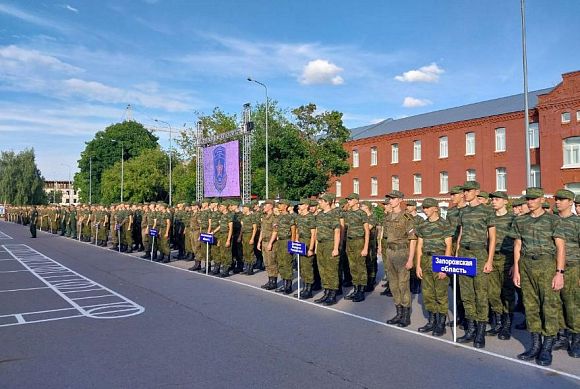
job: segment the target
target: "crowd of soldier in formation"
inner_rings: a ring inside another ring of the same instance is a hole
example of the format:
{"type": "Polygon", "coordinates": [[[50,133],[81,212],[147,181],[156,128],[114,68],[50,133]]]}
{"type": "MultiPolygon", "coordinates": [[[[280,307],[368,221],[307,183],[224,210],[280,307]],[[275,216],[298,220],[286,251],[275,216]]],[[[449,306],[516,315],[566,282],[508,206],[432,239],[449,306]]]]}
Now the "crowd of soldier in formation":
{"type": "Polygon", "coordinates": [[[485,348],[485,336],[496,336],[502,340],[510,340],[514,310],[525,312],[525,321],[516,327],[531,332],[531,346],[517,357],[546,366],[551,364],[553,350],[565,349],[571,357],[580,358],[580,216],[580,197],[565,189],[556,191],[554,209],[546,204],[542,188],[528,188],[524,197],[510,201],[505,192],[484,193],[476,181],[468,181],[451,189],[451,205],[445,218],[440,216],[438,202],[430,197],[421,203],[426,219],[417,215],[415,201],[403,202],[404,194],[396,190],[387,194],[378,214],[371,202],[363,201],[354,192],[338,203],[332,193],[325,193],[314,199],[301,199],[297,205],[285,200],[239,204],[232,200],[204,199],[201,203],[179,204],[174,208],[162,203],[137,205],[121,204],[110,206],[71,206],[7,207],[8,220],[30,225],[32,236],[36,237],[36,228],[105,247],[124,252],[144,251],[143,258],[166,263],[171,260],[171,246],[178,252],[174,258],[195,261],[190,270],[208,272],[219,277],[228,277],[231,272],[252,275],[256,269],[267,271],[268,280],[261,288],[292,295],[296,257],[287,251],[288,241],[300,241],[306,245],[306,255],[300,257],[301,290],[293,295],[310,300],[318,290],[325,290],[314,302],[328,306],[335,305],[344,288],[353,287],[343,298],[355,303],[364,301],[366,294],[374,290],[377,282],[378,256],[382,256],[386,283],[382,295],[392,296],[397,314],[386,323],[404,328],[411,324],[411,295],[421,288],[428,321],[417,330],[441,337],[446,331],[450,281],[446,274],[433,272],[432,255],[477,258],[477,273],[474,277],[460,276],[458,288],[459,309],[457,320],[465,332],[457,342],[472,343],[477,348],[485,348]],[[215,243],[208,247],[200,241],[200,233],[213,234],[215,243]],[[154,238],[150,230],[158,231],[154,238]]]}

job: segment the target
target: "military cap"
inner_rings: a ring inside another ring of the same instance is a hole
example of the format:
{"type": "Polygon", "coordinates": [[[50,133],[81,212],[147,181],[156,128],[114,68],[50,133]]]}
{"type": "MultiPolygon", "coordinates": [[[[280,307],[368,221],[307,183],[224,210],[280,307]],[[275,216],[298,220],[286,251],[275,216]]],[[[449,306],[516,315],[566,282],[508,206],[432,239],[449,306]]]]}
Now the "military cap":
{"type": "Polygon", "coordinates": [[[576,204],[580,204],[580,194],[577,194],[575,197],[574,201],[576,204]]]}
{"type": "Polygon", "coordinates": [[[190,205],[193,206],[201,207],[201,203],[197,201],[195,202],[194,202],[190,205]]]}
{"type": "Polygon", "coordinates": [[[548,202],[544,202],[543,204],[542,202],[542,208],[545,209],[550,209],[550,204],[548,202]]]}
{"type": "Polygon", "coordinates": [[[340,206],[344,206],[347,202],[349,200],[342,198],[344,199],[340,199],[338,202],[338,203],[340,206]]]}
{"type": "Polygon", "coordinates": [[[565,189],[561,189],[557,191],[554,197],[557,199],[565,199],[574,200],[574,194],[572,191],[565,189]]]}
{"type": "Polygon", "coordinates": [[[438,207],[438,201],[433,198],[425,198],[423,201],[422,206],[423,208],[438,207]]]}
{"type": "Polygon", "coordinates": [[[480,188],[480,186],[479,182],[475,181],[465,181],[462,187],[462,190],[472,190],[474,189],[479,190],[480,188]]]}
{"type": "Polygon", "coordinates": [[[463,187],[460,185],[455,185],[457,186],[453,186],[450,191],[450,194],[461,194],[463,191],[463,187]]]}
{"type": "Polygon", "coordinates": [[[384,196],[387,198],[403,198],[404,196],[404,195],[401,191],[395,190],[394,190],[384,196]]]}
{"type": "Polygon", "coordinates": [[[365,206],[369,208],[373,207],[372,206],[371,202],[369,201],[363,201],[359,204],[362,206],[365,206]]]}
{"type": "Polygon", "coordinates": [[[211,203],[219,203],[219,200],[216,198],[210,198],[209,201],[211,203]]]}
{"type": "Polygon", "coordinates": [[[520,206],[527,202],[526,201],[525,198],[521,197],[520,198],[514,199],[512,202],[512,207],[519,206],[520,206]]]}
{"type": "Polygon", "coordinates": [[[271,205],[275,205],[274,201],[272,200],[265,200],[263,204],[264,205],[270,204],[271,205]]]}
{"type": "Polygon", "coordinates": [[[284,205],[288,206],[291,205],[290,201],[285,199],[282,199],[278,201],[278,204],[284,205]]]}
{"type": "Polygon", "coordinates": [[[299,200],[297,204],[299,205],[308,204],[309,204],[309,199],[305,198],[303,198],[299,200]]]}
{"type": "Polygon", "coordinates": [[[497,198],[508,199],[508,196],[506,192],[502,191],[496,191],[489,194],[490,199],[491,198],[497,198]]]}
{"type": "Polygon", "coordinates": [[[477,197],[481,197],[487,199],[489,199],[490,196],[488,192],[482,191],[481,190],[477,197]]]}
{"type": "Polygon", "coordinates": [[[326,193],[321,196],[320,195],[320,199],[325,201],[329,203],[333,202],[335,198],[335,196],[329,193],[326,193]]]}
{"type": "Polygon", "coordinates": [[[359,194],[352,192],[354,193],[349,194],[346,198],[347,200],[356,199],[360,199],[360,198],[359,194]]]}
{"type": "Polygon", "coordinates": [[[527,199],[534,199],[539,198],[544,196],[544,191],[542,188],[538,187],[530,187],[526,189],[526,194],[523,196],[527,199]]]}
{"type": "Polygon", "coordinates": [[[318,200],[314,199],[311,199],[309,202],[309,206],[317,207],[318,205],[318,200]]]}
{"type": "Polygon", "coordinates": [[[409,206],[417,206],[417,201],[414,200],[410,200],[406,202],[406,205],[409,206]]]}
{"type": "Polygon", "coordinates": [[[253,206],[251,202],[246,202],[242,204],[242,207],[251,208],[253,206]]]}

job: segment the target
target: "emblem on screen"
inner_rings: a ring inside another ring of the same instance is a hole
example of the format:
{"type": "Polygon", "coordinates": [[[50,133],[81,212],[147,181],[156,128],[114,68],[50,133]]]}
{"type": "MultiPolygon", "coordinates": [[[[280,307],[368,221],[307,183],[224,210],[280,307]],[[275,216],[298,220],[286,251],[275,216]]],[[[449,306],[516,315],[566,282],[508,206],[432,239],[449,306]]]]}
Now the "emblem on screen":
{"type": "Polygon", "coordinates": [[[224,146],[219,146],[214,149],[213,153],[214,169],[214,185],[217,191],[221,193],[225,188],[227,183],[226,160],[226,150],[224,146]]]}

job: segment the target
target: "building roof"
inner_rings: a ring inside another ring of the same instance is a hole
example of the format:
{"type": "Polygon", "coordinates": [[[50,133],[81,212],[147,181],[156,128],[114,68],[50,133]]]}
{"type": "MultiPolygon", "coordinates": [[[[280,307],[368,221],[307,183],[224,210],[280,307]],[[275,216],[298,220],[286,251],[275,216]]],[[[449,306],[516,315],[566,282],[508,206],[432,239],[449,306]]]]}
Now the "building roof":
{"type": "MultiPolygon", "coordinates": [[[[510,96],[432,112],[412,116],[395,120],[391,119],[387,119],[378,123],[351,129],[351,140],[356,140],[414,129],[432,127],[438,125],[492,116],[509,113],[523,111],[524,109],[524,93],[510,96]]],[[[548,88],[539,90],[528,92],[529,105],[530,109],[535,107],[537,103],[539,95],[545,94],[550,92],[555,88],[548,88]]]]}

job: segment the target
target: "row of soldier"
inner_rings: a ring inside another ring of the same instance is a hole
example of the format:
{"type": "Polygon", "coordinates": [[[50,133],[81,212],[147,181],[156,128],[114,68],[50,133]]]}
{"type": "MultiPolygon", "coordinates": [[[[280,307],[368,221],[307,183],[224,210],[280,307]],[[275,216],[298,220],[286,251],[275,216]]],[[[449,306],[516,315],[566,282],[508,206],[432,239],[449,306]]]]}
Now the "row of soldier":
{"type": "MultiPolygon", "coordinates": [[[[478,258],[478,274],[474,277],[459,277],[461,311],[458,320],[464,324],[465,334],[457,340],[463,343],[471,342],[478,348],[485,347],[485,335],[496,335],[503,340],[510,339],[516,300],[527,308],[527,326],[532,334],[532,347],[518,357],[545,365],[551,364],[551,350],[564,347],[572,357],[579,357],[578,298],[569,298],[578,294],[578,242],[579,218],[571,213],[574,202],[573,192],[561,190],[556,195],[557,216],[549,216],[552,230],[563,218],[569,227],[564,229],[566,236],[549,235],[541,244],[543,258],[550,256],[554,268],[567,274],[570,280],[557,290],[549,285],[560,300],[551,300],[558,322],[555,334],[545,314],[545,290],[539,290],[532,270],[519,270],[519,259],[532,256],[539,241],[535,234],[532,240],[516,226],[534,211],[527,206],[543,196],[534,197],[534,188],[523,198],[512,201],[510,211],[508,197],[504,192],[487,193],[480,190],[478,183],[470,181],[451,189],[451,206],[445,219],[440,216],[437,200],[425,199],[422,204],[426,220],[416,214],[416,203],[408,201],[404,210],[403,193],[395,190],[386,196],[381,212],[377,213],[370,202],[359,202],[358,194],[352,193],[336,207],[333,194],[323,194],[317,200],[303,199],[295,206],[286,200],[264,202],[261,206],[254,202],[242,205],[230,200],[206,199],[188,206],[181,204],[171,210],[164,204],[114,205],[109,213],[104,207],[82,207],[77,211],[61,211],[61,219],[49,210],[34,223],[54,233],[61,221],[61,233],[77,237],[69,222],[77,220],[80,239],[106,246],[110,236],[114,248],[129,251],[143,247],[144,257],[167,262],[170,258],[170,240],[178,251],[177,258],[196,261],[191,270],[207,271],[226,278],[232,270],[250,275],[265,264],[268,280],[262,288],[288,294],[293,293],[293,275],[294,257],[287,252],[287,241],[301,241],[307,245],[307,254],[301,258],[302,299],[310,299],[321,286],[325,291],[315,302],[327,305],[334,305],[345,287],[354,286],[343,298],[355,302],[363,301],[366,293],[374,290],[377,272],[377,254],[382,254],[384,270],[388,280],[382,294],[392,295],[397,314],[386,323],[403,327],[411,325],[411,292],[418,279],[423,281],[423,302],[429,321],[417,330],[439,336],[444,334],[447,321],[449,278],[443,273],[432,273],[431,256],[435,254],[478,258]],[[216,243],[211,246],[209,268],[204,267],[205,253],[199,239],[199,233],[212,233],[216,243]],[[565,242],[565,260],[556,245],[560,238],[565,242]],[[152,228],[160,231],[153,246],[149,232],[152,228]],[[516,293],[520,286],[529,292],[516,293]],[[523,286],[514,282],[526,278],[523,286]],[[486,331],[489,320],[492,329],[486,331]]],[[[26,218],[26,211],[12,209],[9,217],[15,221],[26,218]]],[[[540,206],[541,216],[551,210],[542,199],[540,206]]]]}

